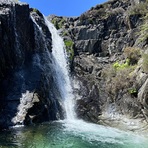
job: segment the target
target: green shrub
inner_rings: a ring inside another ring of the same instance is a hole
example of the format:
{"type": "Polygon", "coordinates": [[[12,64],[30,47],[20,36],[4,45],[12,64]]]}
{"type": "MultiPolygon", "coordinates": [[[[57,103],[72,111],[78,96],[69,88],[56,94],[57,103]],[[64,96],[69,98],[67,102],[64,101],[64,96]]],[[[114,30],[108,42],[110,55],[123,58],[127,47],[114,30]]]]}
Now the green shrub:
{"type": "Polygon", "coordinates": [[[138,96],[138,92],[136,88],[130,88],[129,90],[128,88],[128,93],[132,96],[137,97],[138,96]]]}
{"type": "Polygon", "coordinates": [[[66,48],[66,52],[67,50],[68,56],[70,61],[73,61],[74,57],[74,51],[73,46],[74,44],[72,40],[66,40],[64,41],[66,48]]]}
{"type": "Polygon", "coordinates": [[[133,87],[135,80],[133,75],[130,75],[130,73],[134,70],[130,68],[123,68],[125,69],[121,69],[117,71],[116,70],[116,75],[113,77],[108,77],[107,80],[108,80],[106,84],[106,90],[109,95],[112,96],[113,100],[116,100],[116,98],[118,95],[120,91],[124,91],[124,93],[129,93],[129,89],[133,87]]]}
{"type": "Polygon", "coordinates": [[[132,8],[129,13],[131,14],[129,15],[141,14],[139,15],[145,16],[147,14],[148,10],[148,0],[144,1],[146,2],[141,2],[132,7],[132,8]]]}
{"type": "Polygon", "coordinates": [[[124,53],[125,57],[129,59],[129,65],[133,65],[137,64],[137,63],[141,56],[141,52],[139,48],[130,47],[126,47],[124,50],[124,53]]]}
{"type": "Polygon", "coordinates": [[[55,18],[57,17],[53,18],[51,22],[53,23],[56,28],[57,29],[63,28],[61,27],[63,26],[65,22],[64,18],[55,18]]]}
{"type": "Polygon", "coordinates": [[[143,60],[142,67],[145,73],[148,73],[148,54],[145,54],[142,56],[143,60]]]}
{"type": "Polygon", "coordinates": [[[58,24],[60,29],[61,27],[62,29],[63,24],[64,26],[65,20],[62,18],[58,24]]]}
{"type": "Polygon", "coordinates": [[[106,91],[109,95],[113,102],[114,101],[118,98],[118,94],[122,92],[127,93],[128,93],[133,96],[136,97],[137,94],[136,93],[134,88],[135,84],[135,76],[133,72],[137,65],[129,65],[130,61],[127,58],[125,63],[116,62],[111,66],[107,67],[103,72],[105,81],[106,81],[106,91]]]}
{"type": "Polygon", "coordinates": [[[136,88],[131,88],[127,91],[131,94],[133,94],[137,93],[137,92],[136,88]]]}
{"type": "Polygon", "coordinates": [[[123,69],[129,67],[129,64],[130,60],[128,59],[126,59],[126,63],[120,64],[119,62],[115,62],[113,65],[113,68],[117,69],[115,70],[123,69]]]}
{"type": "Polygon", "coordinates": [[[139,36],[140,34],[139,42],[143,42],[147,40],[148,38],[148,23],[144,23],[144,24],[140,26],[140,31],[139,36]]]}
{"type": "Polygon", "coordinates": [[[53,20],[51,21],[58,31],[59,28],[60,30],[57,18],[53,18],[55,19],[51,19],[53,20]]]}

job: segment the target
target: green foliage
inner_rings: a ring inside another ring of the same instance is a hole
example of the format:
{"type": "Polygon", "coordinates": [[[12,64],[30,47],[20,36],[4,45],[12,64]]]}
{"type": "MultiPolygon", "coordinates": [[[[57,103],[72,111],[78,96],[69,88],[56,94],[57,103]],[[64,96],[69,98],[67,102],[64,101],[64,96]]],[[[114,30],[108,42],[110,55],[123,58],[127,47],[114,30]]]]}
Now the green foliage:
{"type": "Polygon", "coordinates": [[[147,39],[148,41],[148,20],[147,22],[148,18],[148,0],[144,1],[146,2],[141,2],[133,7],[130,12],[130,15],[135,15],[137,14],[142,16],[143,24],[139,27],[140,31],[138,33],[139,37],[140,35],[139,39],[139,43],[142,42],[146,41],[147,39]]]}
{"type": "Polygon", "coordinates": [[[51,22],[53,23],[57,30],[58,29],[62,28],[62,26],[63,26],[65,22],[64,18],[60,19],[62,18],[57,18],[55,17],[51,22]]]}
{"type": "Polygon", "coordinates": [[[129,59],[129,65],[133,65],[137,64],[137,63],[141,56],[141,50],[138,48],[131,47],[127,47],[124,49],[124,53],[125,57],[129,59]]]}
{"type": "Polygon", "coordinates": [[[124,69],[128,67],[129,67],[130,60],[128,59],[126,59],[126,62],[122,64],[118,63],[120,62],[116,62],[113,64],[113,68],[115,68],[117,70],[124,69]]]}
{"type": "Polygon", "coordinates": [[[71,48],[73,45],[73,41],[69,40],[68,40],[63,41],[65,42],[66,47],[71,48]]]}
{"type": "Polygon", "coordinates": [[[131,88],[127,91],[131,94],[136,94],[137,93],[137,89],[135,88],[131,88]]]}
{"type": "Polygon", "coordinates": [[[55,19],[51,19],[53,20],[51,21],[54,25],[56,28],[57,29],[59,29],[58,21],[57,18],[53,18],[55,19]]]}
{"type": "Polygon", "coordinates": [[[132,73],[136,67],[136,65],[132,66],[131,64],[130,66],[130,60],[128,59],[127,58],[125,63],[117,62],[114,63],[114,64],[103,71],[103,75],[105,72],[105,78],[104,76],[106,83],[106,91],[112,99],[112,101],[115,101],[118,95],[121,91],[125,93],[134,94],[135,97],[136,95],[135,89],[133,89],[135,85],[135,78],[134,73],[132,73]]]}
{"type": "Polygon", "coordinates": [[[141,35],[139,39],[139,42],[142,42],[147,40],[148,38],[148,23],[144,23],[146,24],[141,25],[140,30],[140,35],[141,35]]]}
{"type": "Polygon", "coordinates": [[[64,26],[65,20],[62,18],[60,22],[57,24],[59,24],[59,28],[62,28],[63,24],[64,26]]]}
{"type": "Polygon", "coordinates": [[[74,57],[74,51],[73,46],[74,44],[72,40],[66,40],[64,41],[66,48],[66,50],[68,54],[70,62],[71,61],[73,61],[74,57]]]}
{"type": "Polygon", "coordinates": [[[130,75],[130,74],[133,70],[133,69],[128,67],[128,68],[121,69],[117,70],[114,76],[110,76],[110,75],[107,77],[106,90],[109,95],[113,97],[112,98],[113,100],[111,101],[116,100],[116,96],[117,97],[119,92],[124,91],[124,93],[128,93],[130,88],[132,88],[135,82],[135,80],[133,75],[130,75]]]}
{"type": "Polygon", "coordinates": [[[133,87],[133,88],[128,89],[128,93],[132,96],[137,97],[138,96],[138,92],[136,88],[133,87]]]}
{"type": "Polygon", "coordinates": [[[148,73],[148,54],[145,54],[142,56],[143,60],[142,67],[145,73],[148,73]]]}

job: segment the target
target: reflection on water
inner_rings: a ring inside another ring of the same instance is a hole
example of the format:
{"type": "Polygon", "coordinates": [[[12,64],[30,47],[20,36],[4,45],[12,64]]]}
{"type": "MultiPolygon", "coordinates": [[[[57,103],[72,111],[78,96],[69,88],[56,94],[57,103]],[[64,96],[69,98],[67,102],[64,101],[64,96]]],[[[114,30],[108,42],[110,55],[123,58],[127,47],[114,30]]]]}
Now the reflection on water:
{"type": "Polygon", "coordinates": [[[0,132],[0,148],[53,148],[147,148],[148,142],[146,144],[146,138],[130,133],[125,132],[115,129],[94,124],[89,124],[84,122],[80,120],[75,120],[73,121],[62,121],[49,123],[45,123],[41,125],[36,126],[26,127],[13,128],[7,131],[0,132]]]}

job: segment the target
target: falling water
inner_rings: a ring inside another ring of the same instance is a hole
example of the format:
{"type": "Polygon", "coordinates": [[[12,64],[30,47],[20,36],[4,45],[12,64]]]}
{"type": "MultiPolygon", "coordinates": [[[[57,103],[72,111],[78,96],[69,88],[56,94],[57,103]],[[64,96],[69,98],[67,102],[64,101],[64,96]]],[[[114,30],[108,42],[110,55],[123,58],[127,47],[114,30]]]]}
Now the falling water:
{"type": "Polygon", "coordinates": [[[64,100],[65,114],[66,114],[65,117],[67,120],[74,120],[76,116],[75,117],[74,106],[74,97],[72,89],[71,82],[69,75],[69,68],[67,60],[67,55],[65,50],[65,46],[63,40],[59,35],[58,32],[52,23],[51,23],[44,17],[46,24],[48,27],[52,35],[52,53],[54,60],[55,73],[58,86],[63,100],[64,100]]]}

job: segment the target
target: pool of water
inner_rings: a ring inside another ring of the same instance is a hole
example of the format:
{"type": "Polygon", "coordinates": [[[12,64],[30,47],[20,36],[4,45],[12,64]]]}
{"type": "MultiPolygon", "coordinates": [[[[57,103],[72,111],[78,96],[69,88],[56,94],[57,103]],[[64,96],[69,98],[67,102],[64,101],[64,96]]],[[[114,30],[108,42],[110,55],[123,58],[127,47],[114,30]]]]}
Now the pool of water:
{"type": "Polygon", "coordinates": [[[85,122],[80,120],[68,121],[63,121],[53,122],[27,127],[15,127],[5,131],[0,132],[0,148],[54,148],[148,148],[148,142],[147,138],[140,135],[138,135],[134,134],[134,133],[121,131],[116,129],[99,125],[88,123],[85,122]]]}

